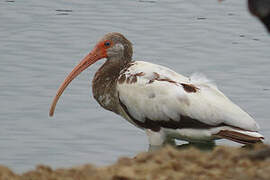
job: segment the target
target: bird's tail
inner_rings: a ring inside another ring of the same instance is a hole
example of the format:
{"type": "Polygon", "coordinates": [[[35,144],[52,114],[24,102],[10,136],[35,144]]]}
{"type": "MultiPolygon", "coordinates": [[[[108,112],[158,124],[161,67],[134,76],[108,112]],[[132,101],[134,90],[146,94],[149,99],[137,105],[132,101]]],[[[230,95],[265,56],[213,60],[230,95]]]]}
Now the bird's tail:
{"type": "Polygon", "coordinates": [[[257,132],[248,131],[236,129],[231,128],[229,129],[220,130],[217,134],[214,135],[220,138],[224,138],[230,140],[240,143],[245,144],[252,144],[260,142],[263,142],[264,138],[262,135],[257,132]]]}

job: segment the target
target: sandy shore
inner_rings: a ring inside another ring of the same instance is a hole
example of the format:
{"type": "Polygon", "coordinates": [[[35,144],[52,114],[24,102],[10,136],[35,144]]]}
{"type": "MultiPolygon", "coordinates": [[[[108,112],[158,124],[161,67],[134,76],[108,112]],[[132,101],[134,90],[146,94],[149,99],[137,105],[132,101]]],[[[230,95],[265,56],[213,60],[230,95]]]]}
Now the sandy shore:
{"type": "Polygon", "coordinates": [[[0,166],[0,180],[105,180],[109,179],[116,180],[141,180],[145,179],[166,180],[220,180],[224,179],[237,180],[270,180],[270,147],[265,145],[256,145],[253,149],[230,147],[217,147],[212,151],[200,151],[194,148],[189,148],[180,150],[170,147],[166,147],[160,150],[151,153],[145,152],[138,154],[135,158],[121,157],[115,164],[104,167],[98,167],[89,164],[78,167],[63,169],[59,168],[54,170],[48,166],[42,165],[38,165],[36,169],[22,174],[16,174],[6,167],[4,166],[0,166]]]}

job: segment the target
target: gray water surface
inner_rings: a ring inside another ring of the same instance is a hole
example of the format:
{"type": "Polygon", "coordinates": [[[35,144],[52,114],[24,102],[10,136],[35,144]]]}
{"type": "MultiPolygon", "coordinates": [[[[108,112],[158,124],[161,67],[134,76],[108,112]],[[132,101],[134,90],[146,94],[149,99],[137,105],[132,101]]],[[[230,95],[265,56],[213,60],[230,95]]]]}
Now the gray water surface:
{"type": "MultiPolygon", "coordinates": [[[[17,172],[33,169],[37,164],[46,164],[55,168],[60,167],[68,167],[85,163],[94,163],[100,165],[105,165],[113,162],[120,156],[133,156],[138,152],[148,150],[147,138],[143,131],[137,129],[120,117],[100,107],[92,97],[91,88],[91,81],[95,72],[104,61],[102,60],[91,67],[72,82],[59,101],[54,118],[49,118],[48,113],[50,104],[60,84],[77,63],[93,48],[96,42],[105,34],[109,32],[121,32],[134,44],[134,59],[147,61],[167,66],[184,75],[190,75],[195,72],[201,72],[214,81],[225,94],[255,118],[261,127],[261,133],[265,135],[266,139],[270,139],[269,102],[270,96],[270,38],[262,24],[247,12],[245,0],[229,0],[219,3],[215,0],[172,0],[168,1],[156,0],[78,0],[49,0],[45,1],[37,0],[16,0],[12,1],[0,0],[0,160],[0,164],[4,164],[17,172]]],[[[235,145],[224,139],[221,144],[235,145]]]]}

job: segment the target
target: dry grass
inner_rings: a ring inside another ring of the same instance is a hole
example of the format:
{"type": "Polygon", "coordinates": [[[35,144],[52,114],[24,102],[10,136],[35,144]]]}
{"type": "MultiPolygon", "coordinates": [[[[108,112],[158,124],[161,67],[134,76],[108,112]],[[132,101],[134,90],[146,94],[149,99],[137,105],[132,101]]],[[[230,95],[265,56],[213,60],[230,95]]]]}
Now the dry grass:
{"type": "Polygon", "coordinates": [[[178,150],[171,147],[166,147],[157,151],[149,153],[143,152],[132,158],[123,157],[118,160],[118,162],[112,165],[104,167],[98,167],[91,165],[85,165],[68,169],[58,169],[54,170],[47,166],[39,165],[35,170],[19,175],[14,173],[4,166],[0,166],[0,180],[108,180],[141,180],[145,179],[162,180],[221,180],[225,179],[232,180],[270,180],[270,150],[269,146],[263,145],[257,145],[254,150],[249,150],[241,148],[225,147],[216,147],[213,151],[203,152],[193,148],[178,150]]]}

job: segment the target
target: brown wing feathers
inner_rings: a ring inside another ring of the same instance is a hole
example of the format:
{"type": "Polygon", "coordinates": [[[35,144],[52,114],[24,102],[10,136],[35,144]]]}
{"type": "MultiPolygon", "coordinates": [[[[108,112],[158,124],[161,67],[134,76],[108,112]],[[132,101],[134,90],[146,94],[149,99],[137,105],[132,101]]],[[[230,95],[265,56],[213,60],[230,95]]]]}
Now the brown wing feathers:
{"type": "Polygon", "coordinates": [[[220,132],[215,135],[218,136],[218,137],[228,139],[239,143],[246,144],[253,144],[258,142],[262,142],[263,138],[264,137],[255,137],[240,133],[240,132],[233,131],[227,130],[221,130],[220,132]]]}

